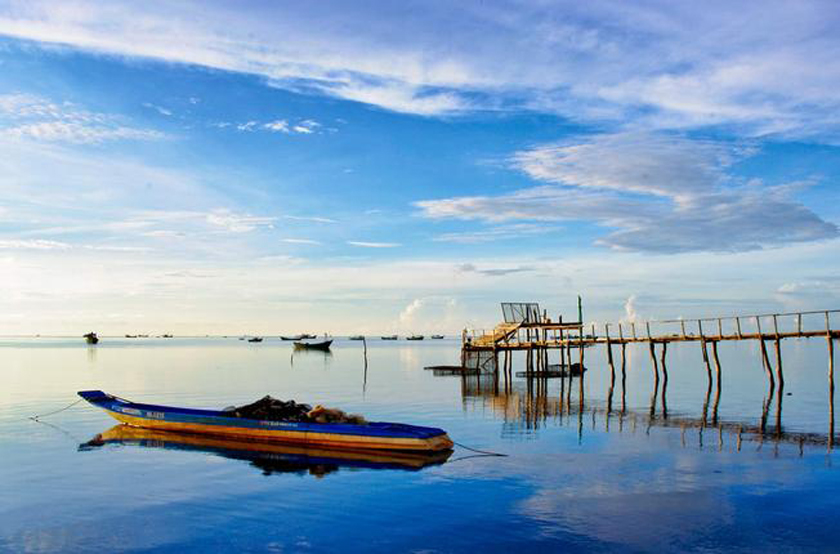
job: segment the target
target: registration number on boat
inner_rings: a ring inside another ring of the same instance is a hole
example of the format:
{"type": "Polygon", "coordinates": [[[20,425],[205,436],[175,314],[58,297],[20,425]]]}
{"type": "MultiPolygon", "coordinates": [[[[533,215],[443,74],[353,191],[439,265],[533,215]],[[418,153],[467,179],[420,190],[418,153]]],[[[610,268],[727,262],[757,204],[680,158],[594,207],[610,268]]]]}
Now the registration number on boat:
{"type": "Polygon", "coordinates": [[[295,427],[298,426],[294,423],[278,421],[262,421],[261,419],[260,424],[264,426],[281,427],[295,427]]]}

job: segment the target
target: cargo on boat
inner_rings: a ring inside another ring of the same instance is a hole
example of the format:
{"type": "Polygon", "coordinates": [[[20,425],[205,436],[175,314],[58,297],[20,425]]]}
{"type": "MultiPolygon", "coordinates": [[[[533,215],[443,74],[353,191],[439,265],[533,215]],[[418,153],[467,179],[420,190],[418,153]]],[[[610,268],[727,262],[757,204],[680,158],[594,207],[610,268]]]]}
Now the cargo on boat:
{"type": "Polygon", "coordinates": [[[263,420],[236,417],[232,411],[193,409],[137,403],[122,399],[99,390],[90,390],[77,393],[92,405],[102,408],[119,422],[138,427],[167,431],[194,433],[248,440],[276,442],[358,450],[442,451],[451,449],[454,445],[443,429],[396,423],[374,422],[362,424],[263,420]]]}

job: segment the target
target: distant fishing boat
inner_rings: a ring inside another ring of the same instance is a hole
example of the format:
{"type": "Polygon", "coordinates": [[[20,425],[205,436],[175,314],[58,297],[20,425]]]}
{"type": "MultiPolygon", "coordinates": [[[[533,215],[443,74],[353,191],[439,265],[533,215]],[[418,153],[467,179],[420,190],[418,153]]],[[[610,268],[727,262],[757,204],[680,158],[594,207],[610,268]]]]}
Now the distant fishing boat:
{"type": "Polygon", "coordinates": [[[173,338],[173,335],[171,334],[166,334],[166,333],[160,336],[163,338],[173,338]]]}
{"type": "Polygon", "coordinates": [[[306,342],[298,341],[294,342],[294,347],[297,349],[305,349],[320,350],[325,351],[329,350],[333,340],[327,340],[319,342],[306,342]]]}
{"type": "Polygon", "coordinates": [[[437,335],[432,335],[431,338],[432,339],[438,340],[446,338],[442,335],[436,334],[437,335]]]}
{"type": "Polygon", "coordinates": [[[349,423],[322,423],[303,421],[275,421],[232,417],[231,412],[173,407],[138,403],[119,398],[99,390],[78,391],[79,396],[95,406],[101,408],[118,421],[138,427],[163,431],[173,431],[248,440],[303,444],[333,448],[343,448],[356,450],[443,451],[451,449],[454,444],[443,429],[396,423],[372,422],[363,424],[349,423]]]}
{"type": "Polygon", "coordinates": [[[248,338],[248,342],[253,343],[259,343],[263,341],[263,338],[261,337],[253,337],[249,339],[248,338]]]}
{"type": "Polygon", "coordinates": [[[381,340],[396,340],[398,339],[398,335],[392,335],[388,336],[380,336],[381,340]]]}
{"type": "Polygon", "coordinates": [[[424,335],[413,335],[406,337],[406,340],[413,340],[411,341],[420,340],[424,340],[424,335]]]}
{"type": "Polygon", "coordinates": [[[304,335],[300,334],[292,336],[280,336],[280,339],[284,341],[296,341],[300,340],[304,338],[304,335]]]}
{"type": "Polygon", "coordinates": [[[99,341],[97,334],[93,332],[90,332],[82,336],[85,338],[87,344],[97,344],[99,341]]]}
{"type": "Polygon", "coordinates": [[[362,335],[355,335],[349,337],[349,340],[360,341],[360,340],[364,340],[366,338],[362,335]]]}

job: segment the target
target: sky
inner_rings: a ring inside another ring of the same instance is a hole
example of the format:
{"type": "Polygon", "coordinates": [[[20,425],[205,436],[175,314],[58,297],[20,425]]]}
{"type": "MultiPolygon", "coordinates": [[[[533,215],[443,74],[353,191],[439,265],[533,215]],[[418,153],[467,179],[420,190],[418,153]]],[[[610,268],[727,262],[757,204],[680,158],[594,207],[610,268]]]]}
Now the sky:
{"type": "Polygon", "coordinates": [[[163,333],[191,334],[280,333],[455,333],[464,328],[490,328],[501,319],[499,301],[538,301],[551,314],[574,318],[579,294],[588,323],[840,308],[840,17],[837,2],[513,2],[109,2],[0,1],[0,334],[163,333]]]}

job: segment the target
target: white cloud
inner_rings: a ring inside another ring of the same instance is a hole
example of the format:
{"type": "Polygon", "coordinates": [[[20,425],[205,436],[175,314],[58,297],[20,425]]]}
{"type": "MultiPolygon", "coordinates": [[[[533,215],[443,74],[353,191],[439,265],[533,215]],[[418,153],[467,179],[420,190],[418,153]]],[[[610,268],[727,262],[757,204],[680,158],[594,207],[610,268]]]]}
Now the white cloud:
{"type": "Polygon", "coordinates": [[[776,1],[747,6],[718,1],[700,4],[630,3],[613,0],[583,4],[565,1],[447,7],[431,5],[419,12],[401,4],[362,6],[348,11],[343,4],[320,3],[315,7],[266,5],[247,11],[224,5],[174,4],[162,2],[103,4],[83,1],[64,2],[59,10],[52,2],[29,0],[0,11],[0,34],[103,52],[162,59],[261,75],[274,85],[295,90],[316,91],[401,112],[432,115],[479,109],[529,108],[557,112],[575,119],[610,119],[657,127],[680,128],[713,125],[737,126],[748,134],[779,133],[837,138],[838,124],[838,37],[835,31],[840,15],[830,0],[807,0],[794,5],[776,1]]]}
{"type": "Polygon", "coordinates": [[[347,244],[354,246],[360,247],[371,248],[392,248],[402,246],[398,243],[375,242],[353,241],[347,241],[347,244]]]}
{"type": "Polygon", "coordinates": [[[585,143],[538,146],[514,155],[512,163],[534,179],[552,184],[522,189],[508,195],[451,198],[416,202],[428,218],[451,218],[492,222],[520,222],[593,221],[610,230],[598,243],[617,249],[668,252],[701,250],[716,251],[737,251],[838,237],[838,228],[790,197],[795,187],[771,187],[754,180],[743,184],[725,171],[733,161],[750,154],[752,150],[721,144],[644,134],[616,134],[595,137],[585,143]]]}
{"type": "Polygon", "coordinates": [[[330,224],[337,223],[337,220],[329,218],[317,216],[300,216],[284,215],[283,218],[284,219],[296,221],[305,221],[319,223],[328,223],[330,224]]]}
{"type": "Polygon", "coordinates": [[[506,240],[513,240],[528,236],[534,236],[556,232],[563,229],[559,226],[542,223],[538,224],[521,223],[519,224],[499,225],[476,231],[456,232],[444,233],[434,237],[433,241],[442,242],[448,242],[466,244],[473,244],[506,240]]]}
{"type": "Polygon", "coordinates": [[[240,214],[234,213],[228,210],[219,210],[205,215],[207,222],[212,225],[220,227],[230,232],[237,233],[249,232],[261,227],[273,228],[273,225],[277,217],[255,216],[248,214],[240,214]]]}
{"type": "Polygon", "coordinates": [[[236,129],[240,131],[245,131],[250,132],[255,130],[258,123],[257,121],[248,121],[248,122],[236,125],[236,129]]]}
{"type": "Polygon", "coordinates": [[[464,263],[457,266],[456,268],[459,272],[466,273],[474,273],[486,276],[494,277],[534,271],[534,267],[528,266],[500,267],[478,267],[474,264],[470,263],[464,263]]]}
{"type": "Polygon", "coordinates": [[[66,250],[72,247],[70,244],[63,242],[39,239],[27,240],[9,239],[11,240],[0,240],[0,249],[20,249],[43,250],[66,250]]]}
{"type": "Polygon", "coordinates": [[[164,116],[172,116],[173,112],[166,108],[146,102],[142,104],[145,107],[153,110],[164,116]]]}
{"type": "Polygon", "coordinates": [[[308,239],[304,239],[286,238],[281,240],[284,242],[294,244],[319,245],[321,242],[316,240],[308,239]]]}
{"type": "Polygon", "coordinates": [[[38,96],[25,94],[0,95],[0,135],[14,139],[27,138],[41,141],[64,142],[79,144],[96,144],[112,140],[152,140],[164,138],[164,134],[155,130],[134,128],[125,124],[118,116],[84,110],[71,103],[58,104],[38,96]]]}
{"type": "Polygon", "coordinates": [[[288,134],[290,131],[288,122],[285,120],[275,120],[275,121],[264,124],[264,128],[268,129],[269,131],[276,132],[280,132],[288,134]]]}

